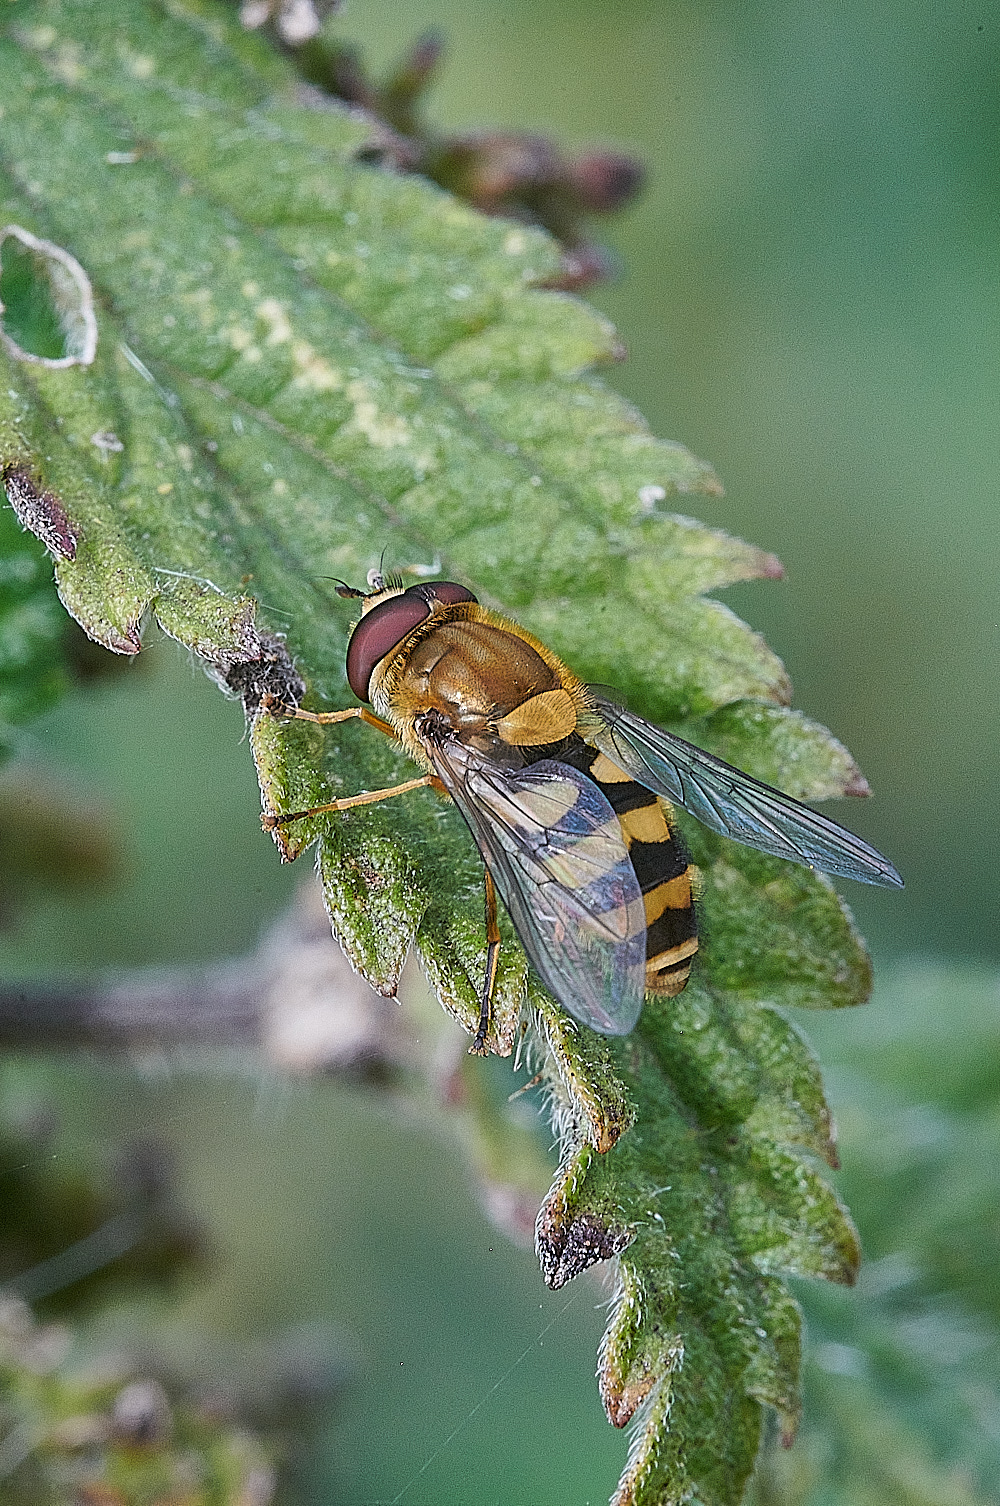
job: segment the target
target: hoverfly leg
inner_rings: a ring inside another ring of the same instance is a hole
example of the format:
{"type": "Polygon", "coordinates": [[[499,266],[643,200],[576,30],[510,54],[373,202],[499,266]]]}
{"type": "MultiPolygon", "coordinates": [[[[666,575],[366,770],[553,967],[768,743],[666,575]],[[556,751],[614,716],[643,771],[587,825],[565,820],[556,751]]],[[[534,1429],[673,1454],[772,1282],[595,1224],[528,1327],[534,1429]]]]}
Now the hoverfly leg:
{"type": "Polygon", "coordinates": [[[261,709],[272,717],[302,720],[319,725],[331,725],[357,718],[374,727],[388,736],[395,738],[396,734],[393,728],[387,722],[376,716],[365,707],[355,707],[337,711],[316,713],[297,707],[287,705],[270,694],[265,694],[261,699],[261,709]]]}
{"type": "Polygon", "coordinates": [[[498,924],[496,891],[488,869],[484,867],[485,911],[486,931],[488,947],[478,1029],[469,1053],[482,1056],[487,1055],[486,1041],[491,1019],[491,1007],[497,973],[501,938],[498,924]]]}
{"type": "Polygon", "coordinates": [[[307,810],[280,815],[265,813],[261,819],[264,830],[271,831],[297,820],[328,812],[338,812],[358,806],[379,802],[421,787],[431,786],[440,789],[440,781],[428,774],[404,782],[398,785],[381,790],[363,793],[335,800],[307,810]]]}

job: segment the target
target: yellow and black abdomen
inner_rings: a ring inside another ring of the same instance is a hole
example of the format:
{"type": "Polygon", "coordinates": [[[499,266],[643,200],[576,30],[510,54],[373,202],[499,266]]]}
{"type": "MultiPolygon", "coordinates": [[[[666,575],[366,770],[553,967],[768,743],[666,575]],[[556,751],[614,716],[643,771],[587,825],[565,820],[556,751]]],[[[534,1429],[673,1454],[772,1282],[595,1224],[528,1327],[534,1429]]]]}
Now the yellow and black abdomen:
{"type": "Polygon", "coordinates": [[[567,759],[597,783],[618,818],[644,901],[647,927],[646,956],[646,989],[671,996],[679,993],[687,983],[698,942],[691,884],[695,871],[676,832],[671,828],[663,803],[600,752],[586,744],[567,759]]]}

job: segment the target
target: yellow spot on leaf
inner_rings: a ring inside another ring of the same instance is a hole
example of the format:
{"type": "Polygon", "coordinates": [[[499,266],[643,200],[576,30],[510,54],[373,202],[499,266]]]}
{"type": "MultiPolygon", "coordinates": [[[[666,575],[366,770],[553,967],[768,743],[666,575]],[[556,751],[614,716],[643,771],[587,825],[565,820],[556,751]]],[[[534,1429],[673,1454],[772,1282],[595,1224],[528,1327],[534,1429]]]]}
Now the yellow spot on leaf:
{"type": "Polygon", "coordinates": [[[208,329],[214,325],[217,319],[217,312],[214,305],[212,290],[204,286],[181,295],[181,301],[193,309],[202,328],[208,329]]]}
{"type": "Polygon", "coordinates": [[[232,325],[221,332],[235,351],[241,352],[247,349],[253,342],[253,333],[243,325],[232,325]]]}
{"type": "Polygon", "coordinates": [[[292,328],[283,305],[277,299],[264,299],[255,309],[256,316],[269,328],[264,343],[268,346],[275,346],[289,342],[292,337],[292,328]]]}
{"type": "Polygon", "coordinates": [[[387,449],[406,446],[412,441],[412,435],[410,427],[401,415],[393,413],[381,413],[365,381],[357,380],[348,385],[347,394],[354,406],[353,423],[374,447],[387,449]]]}
{"type": "Polygon", "coordinates": [[[81,60],[82,48],[76,43],[64,43],[59,47],[51,65],[53,73],[67,84],[74,86],[80,83],[88,73],[81,60]]]}
{"type": "Polygon", "coordinates": [[[317,392],[342,390],[344,377],[323,357],[305,340],[296,340],[292,347],[292,356],[294,371],[293,386],[317,392]]]}

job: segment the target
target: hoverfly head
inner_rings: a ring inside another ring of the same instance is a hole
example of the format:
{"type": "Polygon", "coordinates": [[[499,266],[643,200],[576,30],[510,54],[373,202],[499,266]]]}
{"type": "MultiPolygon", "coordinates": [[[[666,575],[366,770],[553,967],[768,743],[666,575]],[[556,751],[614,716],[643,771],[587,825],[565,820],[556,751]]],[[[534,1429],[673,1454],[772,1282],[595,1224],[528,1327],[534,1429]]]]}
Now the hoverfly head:
{"type": "Polygon", "coordinates": [[[399,576],[383,576],[380,571],[371,571],[367,580],[371,589],[368,593],[347,589],[337,594],[361,597],[362,617],[353,630],[347,649],[347,677],[352,690],[361,701],[368,701],[370,681],[376,666],[436,610],[463,602],[474,602],[478,599],[464,587],[456,583],[443,581],[423,582],[405,589],[399,576]]]}

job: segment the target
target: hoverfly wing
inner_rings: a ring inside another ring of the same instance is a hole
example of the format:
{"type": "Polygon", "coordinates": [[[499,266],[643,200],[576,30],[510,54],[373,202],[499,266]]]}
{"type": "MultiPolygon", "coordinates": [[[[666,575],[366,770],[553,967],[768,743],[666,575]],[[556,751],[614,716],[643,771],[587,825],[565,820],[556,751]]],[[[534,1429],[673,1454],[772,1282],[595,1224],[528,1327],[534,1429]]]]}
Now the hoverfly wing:
{"type": "Polygon", "coordinates": [[[806,806],[697,747],[645,721],[616,702],[606,688],[590,686],[590,701],[605,725],[587,738],[641,785],[681,805],[712,830],[757,850],[838,876],[876,885],[902,887],[904,881],[889,860],[854,834],[806,806]]]}
{"type": "Polygon", "coordinates": [[[548,759],[515,771],[503,767],[453,739],[427,745],[436,771],[467,822],[532,965],[557,1002],[578,1019],[604,1035],[628,1034],[634,1027],[644,1000],[646,920],[641,892],[612,807],[594,783],[578,770],[548,759]]]}

